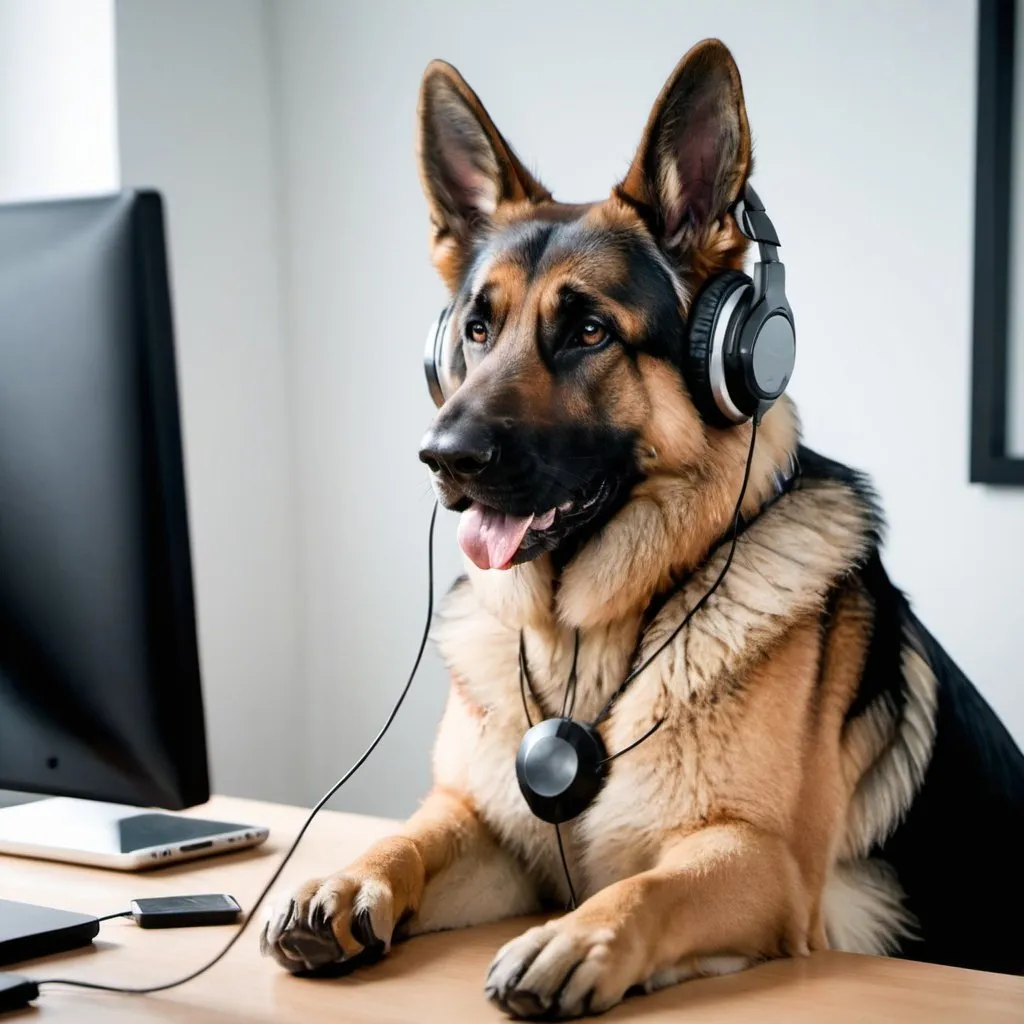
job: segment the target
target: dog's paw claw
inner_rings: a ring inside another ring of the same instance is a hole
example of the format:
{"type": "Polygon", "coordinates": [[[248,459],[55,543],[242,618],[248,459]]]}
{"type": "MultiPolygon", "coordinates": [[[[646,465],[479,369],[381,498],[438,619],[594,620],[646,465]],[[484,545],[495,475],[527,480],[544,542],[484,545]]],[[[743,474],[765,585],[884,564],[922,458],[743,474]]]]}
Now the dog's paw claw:
{"type": "Polygon", "coordinates": [[[379,939],[374,933],[369,910],[364,907],[355,913],[352,923],[352,933],[355,939],[367,949],[384,946],[383,940],[379,939]]]}
{"type": "Polygon", "coordinates": [[[524,1018],[535,1018],[541,1016],[547,1009],[547,1004],[535,993],[528,991],[514,991],[505,998],[508,1006],[516,1016],[524,1018]]]}
{"type": "Polygon", "coordinates": [[[500,950],[490,968],[485,985],[485,994],[489,1000],[511,1016],[526,1019],[566,1019],[607,1010],[621,1001],[630,981],[622,965],[610,954],[614,939],[609,929],[593,929],[564,918],[527,932],[500,950]]]}
{"type": "Polygon", "coordinates": [[[296,974],[322,974],[340,967],[352,968],[376,961],[386,950],[391,938],[391,894],[388,887],[375,880],[365,881],[342,874],[324,880],[307,883],[269,912],[259,939],[261,954],[271,957],[287,970],[296,974]]]}

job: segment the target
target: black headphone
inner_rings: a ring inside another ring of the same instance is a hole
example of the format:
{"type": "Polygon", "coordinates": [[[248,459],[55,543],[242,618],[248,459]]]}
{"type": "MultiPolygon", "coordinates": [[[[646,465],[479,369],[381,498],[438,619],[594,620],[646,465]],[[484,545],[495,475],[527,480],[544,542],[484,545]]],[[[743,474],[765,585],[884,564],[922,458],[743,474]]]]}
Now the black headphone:
{"type": "MultiPolygon", "coordinates": [[[[694,404],[706,422],[719,427],[746,422],[756,414],[760,416],[783,394],[791,378],[795,360],[795,335],[793,314],[785,292],[785,268],[778,258],[779,237],[756,192],[748,183],[731,211],[743,235],[757,244],[759,256],[751,278],[742,271],[728,270],[712,277],[695,297],[689,314],[687,343],[681,369],[694,404]]],[[[451,305],[442,310],[428,334],[424,359],[427,386],[438,408],[457,390],[461,344],[450,329],[451,305]]]]}

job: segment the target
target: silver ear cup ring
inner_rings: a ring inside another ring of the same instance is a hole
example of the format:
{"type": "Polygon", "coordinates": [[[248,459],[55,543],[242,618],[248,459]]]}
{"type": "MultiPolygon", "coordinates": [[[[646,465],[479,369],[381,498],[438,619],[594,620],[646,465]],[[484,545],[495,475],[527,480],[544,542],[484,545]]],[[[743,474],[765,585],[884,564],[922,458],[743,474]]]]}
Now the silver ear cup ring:
{"type": "Polygon", "coordinates": [[[445,307],[431,326],[427,336],[424,354],[424,369],[429,391],[436,406],[443,406],[447,394],[451,394],[450,382],[447,378],[446,367],[447,361],[445,347],[450,325],[450,307],[445,307]]]}
{"type": "Polygon", "coordinates": [[[726,299],[715,322],[709,356],[709,381],[715,401],[722,414],[735,423],[742,423],[749,419],[734,403],[729,393],[725,375],[725,354],[730,338],[730,328],[733,322],[735,311],[748,290],[753,290],[749,283],[737,287],[726,299]]]}

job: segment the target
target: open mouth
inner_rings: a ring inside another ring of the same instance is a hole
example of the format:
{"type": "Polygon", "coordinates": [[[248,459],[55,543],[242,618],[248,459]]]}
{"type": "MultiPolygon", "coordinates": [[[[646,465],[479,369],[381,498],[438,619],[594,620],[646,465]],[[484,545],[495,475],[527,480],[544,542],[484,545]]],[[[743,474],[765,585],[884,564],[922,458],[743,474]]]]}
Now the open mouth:
{"type": "Polygon", "coordinates": [[[538,514],[519,516],[509,514],[475,501],[461,514],[457,538],[463,551],[480,569],[507,569],[554,549],[572,532],[594,519],[609,499],[612,489],[606,480],[592,494],[565,502],[538,514]]]}

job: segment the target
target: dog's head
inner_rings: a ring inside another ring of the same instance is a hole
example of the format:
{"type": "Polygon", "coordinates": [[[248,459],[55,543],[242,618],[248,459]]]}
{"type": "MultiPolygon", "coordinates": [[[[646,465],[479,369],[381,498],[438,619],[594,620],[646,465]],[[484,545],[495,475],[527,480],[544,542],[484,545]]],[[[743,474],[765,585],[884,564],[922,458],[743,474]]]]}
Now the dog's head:
{"type": "Polygon", "coordinates": [[[441,504],[463,512],[459,533],[462,549],[480,568],[505,568],[549,551],[570,552],[615,514],[639,479],[656,472],[679,472],[700,462],[711,432],[690,400],[681,371],[690,300],[705,279],[724,268],[741,266],[746,244],[729,211],[750,172],[751,147],[740,77],[729,51],[715,40],[691,49],[671,75],[651,113],[637,153],[626,176],[603,202],[577,205],[560,204],[523,166],[466,83],[450,65],[434,61],[424,73],[419,106],[419,167],[431,214],[433,261],[452,294],[447,374],[457,382],[423,441],[420,456],[430,469],[441,504]]]}

